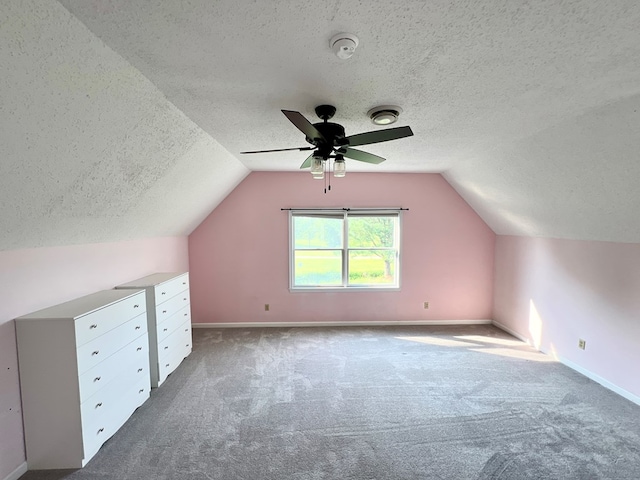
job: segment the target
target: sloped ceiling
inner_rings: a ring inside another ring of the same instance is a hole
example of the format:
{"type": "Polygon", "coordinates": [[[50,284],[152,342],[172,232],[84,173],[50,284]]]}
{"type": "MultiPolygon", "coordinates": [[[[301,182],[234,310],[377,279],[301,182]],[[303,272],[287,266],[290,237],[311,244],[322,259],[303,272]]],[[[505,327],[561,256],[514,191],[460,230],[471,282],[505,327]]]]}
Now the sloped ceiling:
{"type": "Polygon", "coordinates": [[[365,116],[371,106],[398,103],[404,110],[398,125],[411,125],[415,137],[361,148],[389,159],[378,167],[348,161],[348,171],[440,172],[497,233],[640,243],[640,194],[634,184],[640,176],[640,3],[633,1],[576,0],[408,1],[363,2],[358,0],[261,2],[230,0],[143,1],[139,0],[5,0],[0,7],[3,18],[1,59],[8,62],[10,72],[0,80],[3,99],[2,128],[9,141],[0,146],[13,180],[2,179],[2,218],[10,221],[9,245],[75,242],[188,232],[249,170],[297,170],[305,152],[241,156],[243,150],[304,146],[303,137],[280,112],[280,108],[298,110],[314,122],[314,106],[328,102],[339,108],[335,120],[350,134],[376,129],[365,116]],[[336,58],[328,47],[330,37],[344,31],[356,34],[361,42],[354,56],[345,62],[336,58]],[[157,216],[156,204],[177,205],[174,215],[157,216]],[[188,195],[191,203],[182,205],[182,195],[188,195]]]}
{"type": "Polygon", "coordinates": [[[118,241],[140,238],[189,234],[247,173],[248,169],[214,139],[165,98],[163,94],[135,68],[106,46],[56,1],[4,0],[0,3],[0,99],[0,222],[0,250],[35,247],[118,241]]]}

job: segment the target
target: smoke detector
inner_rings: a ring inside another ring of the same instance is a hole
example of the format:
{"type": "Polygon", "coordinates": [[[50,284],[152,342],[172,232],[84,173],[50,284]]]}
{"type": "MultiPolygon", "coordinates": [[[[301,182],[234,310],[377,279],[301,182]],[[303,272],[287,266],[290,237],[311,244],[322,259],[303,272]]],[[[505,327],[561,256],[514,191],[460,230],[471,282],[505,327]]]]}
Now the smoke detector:
{"type": "Polygon", "coordinates": [[[400,113],[403,111],[399,106],[387,105],[383,105],[381,106],[375,107],[368,111],[367,115],[371,118],[372,122],[377,125],[388,125],[396,122],[400,113]]]}
{"type": "Polygon", "coordinates": [[[341,33],[332,37],[330,41],[330,46],[336,56],[341,59],[345,60],[351,57],[359,44],[359,40],[355,35],[347,33],[341,33]]]}

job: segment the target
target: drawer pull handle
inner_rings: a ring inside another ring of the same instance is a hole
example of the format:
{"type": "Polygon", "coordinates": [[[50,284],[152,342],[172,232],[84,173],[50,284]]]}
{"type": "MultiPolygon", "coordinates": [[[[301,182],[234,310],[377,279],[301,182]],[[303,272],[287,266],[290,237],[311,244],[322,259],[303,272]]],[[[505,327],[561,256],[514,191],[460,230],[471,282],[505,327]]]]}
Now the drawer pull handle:
{"type": "Polygon", "coordinates": [[[186,313],[184,314],[183,315],[183,316],[187,316],[189,314],[186,313]]]}
{"type": "Polygon", "coordinates": [[[139,393],[143,393],[144,391],[144,389],[140,389],[139,392],[139,393]]]}
{"type": "Polygon", "coordinates": [[[165,350],[169,348],[170,347],[166,346],[164,348],[165,350]]]}
{"type": "Polygon", "coordinates": [[[135,330],[139,330],[141,327],[140,326],[136,326],[135,329],[135,330]]]}
{"type": "Polygon", "coordinates": [[[134,304],[133,308],[139,308],[139,305],[138,304],[134,304]]]}
{"type": "Polygon", "coordinates": [[[100,381],[101,379],[101,377],[99,376],[94,378],[94,382],[100,381]]]}
{"type": "Polygon", "coordinates": [[[187,344],[186,343],[186,347],[189,347],[191,345],[187,344]]]}
{"type": "Polygon", "coordinates": [[[143,368],[140,368],[137,370],[139,374],[141,372],[143,371],[143,368]]]}
{"type": "Polygon", "coordinates": [[[141,351],[142,349],[142,347],[137,347],[137,351],[141,351]]]}
{"type": "Polygon", "coordinates": [[[187,328],[186,327],[184,331],[187,332],[190,330],[187,328]]]}
{"type": "Polygon", "coordinates": [[[93,329],[97,328],[97,324],[93,324],[88,328],[93,329]]]}
{"type": "Polygon", "coordinates": [[[103,405],[101,401],[100,403],[97,403],[95,407],[96,409],[102,406],[103,405]]]}
{"type": "Polygon", "coordinates": [[[182,299],[186,301],[188,299],[186,297],[182,299]]]}
{"type": "Polygon", "coordinates": [[[186,282],[182,282],[183,285],[186,285],[186,282]]]}
{"type": "Polygon", "coordinates": [[[162,330],[166,332],[166,331],[169,329],[165,328],[162,330]]]}
{"type": "Polygon", "coordinates": [[[169,367],[170,365],[171,364],[166,364],[165,367],[169,367]]]}
{"type": "Polygon", "coordinates": [[[165,292],[161,292],[161,295],[165,295],[167,293],[165,292]]]}
{"type": "Polygon", "coordinates": [[[103,432],[104,430],[104,428],[100,428],[97,432],[97,434],[99,434],[103,432]]]}
{"type": "Polygon", "coordinates": [[[168,312],[165,310],[162,311],[163,315],[164,314],[168,312]]]}
{"type": "Polygon", "coordinates": [[[99,354],[99,350],[94,351],[92,352],[92,356],[98,355],[99,354]]]}

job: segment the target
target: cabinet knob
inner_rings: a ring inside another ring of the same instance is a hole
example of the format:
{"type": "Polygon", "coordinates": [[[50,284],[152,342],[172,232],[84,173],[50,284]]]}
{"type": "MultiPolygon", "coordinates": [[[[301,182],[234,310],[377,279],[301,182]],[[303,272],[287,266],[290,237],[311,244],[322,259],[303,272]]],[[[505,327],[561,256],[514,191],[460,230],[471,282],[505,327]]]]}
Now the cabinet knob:
{"type": "Polygon", "coordinates": [[[165,310],[162,311],[163,315],[164,314],[168,312],[165,310]]]}
{"type": "Polygon", "coordinates": [[[166,328],[164,328],[163,331],[165,331],[165,332],[169,330],[166,328]]]}
{"type": "Polygon", "coordinates": [[[183,314],[183,316],[188,316],[188,313],[184,313],[186,314],[183,314]]]}
{"type": "Polygon", "coordinates": [[[144,391],[144,389],[140,389],[139,392],[139,393],[143,393],[144,391]]]}
{"type": "Polygon", "coordinates": [[[165,292],[161,292],[161,295],[165,295],[167,293],[165,292]]]}
{"type": "Polygon", "coordinates": [[[102,406],[103,405],[101,401],[100,403],[97,403],[95,407],[96,408],[98,408],[102,406]]]}
{"type": "Polygon", "coordinates": [[[100,381],[101,379],[101,377],[99,376],[94,378],[94,382],[100,381]]]}
{"type": "Polygon", "coordinates": [[[186,347],[189,347],[191,345],[187,344],[186,343],[186,347]]]}
{"type": "Polygon", "coordinates": [[[165,367],[169,367],[170,365],[171,364],[166,364],[165,367]]]}
{"type": "Polygon", "coordinates": [[[140,368],[137,370],[139,374],[141,372],[143,371],[143,368],[140,368]]]}
{"type": "Polygon", "coordinates": [[[142,347],[137,347],[137,351],[141,351],[142,349],[142,347]]]}
{"type": "Polygon", "coordinates": [[[99,354],[99,350],[94,351],[92,352],[92,356],[98,355],[99,354]]]}
{"type": "Polygon", "coordinates": [[[165,346],[164,349],[166,350],[170,347],[167,346],[165,346]]]}
{"type": "Polygon", "coordinates": [[[103,432],[104,430],[104,428],[100,428],[97,432],[97,434],[99,434],[103,432]]]}
{"type": "Polygon", "coordinates": [[[186,282],[182,282],[183,285],[186,285],[186,282]]]}
{"type": "Polygon", "coordinates": [[[187,328],[186,327],[184,331],[187,332],[190,330],[187,328]]]}
{"type": "Polygon", "coordinates": [[[188,299],[186,297],[182,299],[185,301],[188,299]]]}
{"type": "Polygon", "coordinates": [[[139,308],[139,305],[138,304],[134,304],[133,308],[139,308]]]}
{"type": "Polygon", "coordinates": [[[136,326],[135,329],[135,330],[139,330],[141,327],[140,326],[136,326]]]}
{"type": "Polygon", "coordinates": [[[88,328],[93,329],[97,328],[97,324],[93,324],[88,328]]]}

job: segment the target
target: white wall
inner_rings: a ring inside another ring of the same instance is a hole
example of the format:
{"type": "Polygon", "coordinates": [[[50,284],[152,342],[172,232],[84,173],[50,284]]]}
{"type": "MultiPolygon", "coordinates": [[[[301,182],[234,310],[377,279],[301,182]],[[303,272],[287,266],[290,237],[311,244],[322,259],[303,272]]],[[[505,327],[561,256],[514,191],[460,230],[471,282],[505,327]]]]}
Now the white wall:
{"type": "Polygon", "coordinates": [[[0,252],[0,480],[24,467],[25,457],[14,321],[16,317],[100,290],[110,289],[117,285],[152,273],[166,271],[188,271],[188,249],[186,237],[169,237],[163,238],[114,243],[18,250],[0,252]]]}
{"type": "Polygon", "coordinates": [[[538,348],[632,400],[640,404],[640,349],[637,342],[640,336],[640,245],[587,241],[578,241],[508,236],[497,236],[495,256],[494,320],[520,336],[527,338],[538,348]],[[586,339],[586,350],[578,349],[578,339],[586,339]]]}

